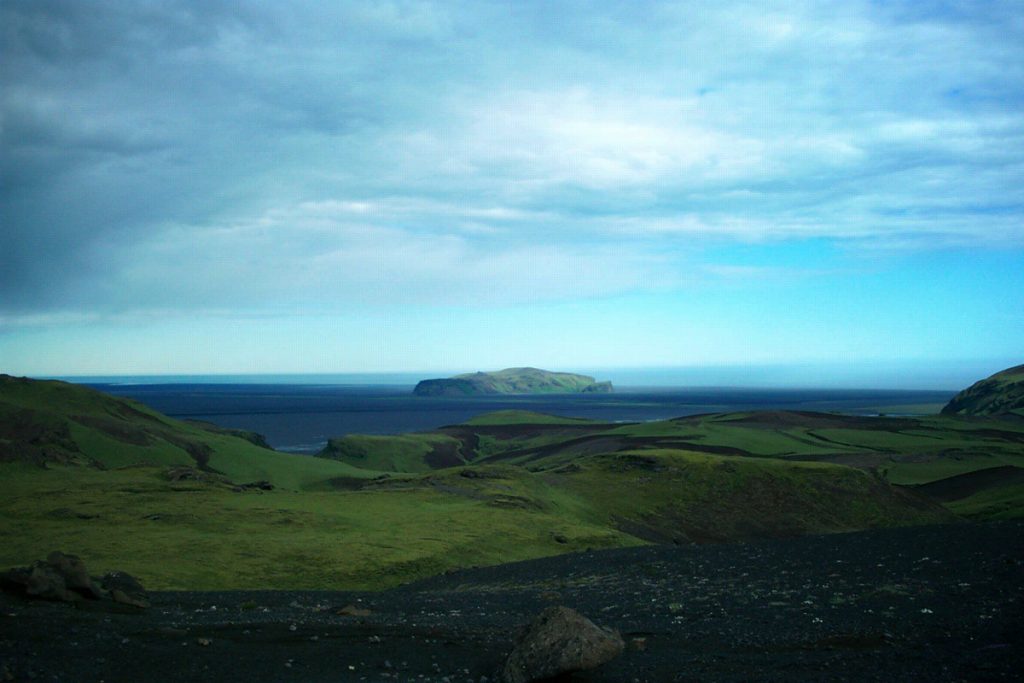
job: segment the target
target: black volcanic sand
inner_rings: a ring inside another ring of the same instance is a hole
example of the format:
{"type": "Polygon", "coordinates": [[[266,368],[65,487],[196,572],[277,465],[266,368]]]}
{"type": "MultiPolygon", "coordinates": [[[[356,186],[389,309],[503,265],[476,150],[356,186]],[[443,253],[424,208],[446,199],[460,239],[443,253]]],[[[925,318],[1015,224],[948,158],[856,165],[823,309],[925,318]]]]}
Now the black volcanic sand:
{"type": "Polygon", "coordinates": [[[746,544],[691,547],[654,546],[577,554],[453,573],[382,593],[307,592],[155,592],[150,610],[114,611],[0,596],[0,680],[113,681],[493,681],[495,669],[509,649],[516,628],[551,603],[574,607],[598,623],[619,629],[630,646],[620,658],[575,680],[615,682],[793,680],[1020,680],[1024,656],[1024,521],[887,530],[746,544]],[[337,612],[349,603],[372,612],[365,616],[345,616],[337,612]]]}

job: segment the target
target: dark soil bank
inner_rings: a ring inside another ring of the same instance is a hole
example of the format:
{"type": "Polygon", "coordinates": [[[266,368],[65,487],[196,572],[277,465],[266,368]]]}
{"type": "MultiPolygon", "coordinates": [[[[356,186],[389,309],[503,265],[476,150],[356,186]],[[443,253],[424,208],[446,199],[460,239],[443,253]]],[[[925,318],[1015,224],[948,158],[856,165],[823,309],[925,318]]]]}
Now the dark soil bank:
{"type": "Polygon", "coordinates": [[[612,663],[571,680],[604,681],[824,680],[941,681],[1018,680],[1024,665],[1024,522],[888,530],[737,545],[690,547],[656,546],[579,554],[454,573],[383,593],[293,592],[155,593],[149,610],[78,607],[61,603],[30,602],[7,594],[0,597],[0,680],[95,681],[493,681],[496,668],[510,649],[515,630],[546,606],[561,604],[575,608],[599,624],[621,630],[628,650],[612,663]]]}

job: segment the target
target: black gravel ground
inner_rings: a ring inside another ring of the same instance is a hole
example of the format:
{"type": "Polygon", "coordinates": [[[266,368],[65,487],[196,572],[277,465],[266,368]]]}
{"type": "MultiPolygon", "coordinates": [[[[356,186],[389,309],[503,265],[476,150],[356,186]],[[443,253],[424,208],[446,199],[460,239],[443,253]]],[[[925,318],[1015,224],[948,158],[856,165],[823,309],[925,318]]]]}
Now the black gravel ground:
{"type": "Polygon", "coordinates": [[[153,607],[145,611],[35,602],[0,594],[0,681],[294,681],[302,683],[348,681],[493,681],[496,668],[510,648],[517,627],[548,605],[563,604],[577,609],[597,623],[620,629],[629,647],[621,657],[602,668],[570,680],[614,682],[797,680],[958,681],[1021,680],[1024,663],[1024,521],[886,530],[745,544],[690,547],[657,546],[587,553],[457,572],[382,593],[297,592],[166,592],[152,594],[153,607]],[[370,612],[361,616],[338,614],[348,604],[370,612]]]}

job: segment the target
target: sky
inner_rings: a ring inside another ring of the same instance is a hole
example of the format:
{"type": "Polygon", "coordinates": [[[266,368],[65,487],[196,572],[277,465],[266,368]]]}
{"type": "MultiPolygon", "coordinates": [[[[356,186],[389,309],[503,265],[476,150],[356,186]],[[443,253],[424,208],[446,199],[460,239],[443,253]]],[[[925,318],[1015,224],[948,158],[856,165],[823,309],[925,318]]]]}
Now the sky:
{"type": "Polygon", "coordinates": [[[553,369],[815,367],[794,381],[823,383],[828,369],[909,367],[993,372],[1024,360],[1024,7],[1020,2],[319,2],[76,2],[0,0],[0,372],[29,375],[392,372],[450,372],[527,365],[553,369]]]}

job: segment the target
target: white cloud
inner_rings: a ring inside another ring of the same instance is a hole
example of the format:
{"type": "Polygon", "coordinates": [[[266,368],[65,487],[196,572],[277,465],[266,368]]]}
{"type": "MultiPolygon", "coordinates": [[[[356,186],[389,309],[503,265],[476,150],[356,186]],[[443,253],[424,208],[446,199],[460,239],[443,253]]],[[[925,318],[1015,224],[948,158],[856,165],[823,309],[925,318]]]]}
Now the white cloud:
{"type": "Polygon", "coordinates": [[[762,146],[758,141],[703,124],[696,101],[676,98],[626,97],[621,94],[574,88],[552,91],[518,90],[474,104],[468,111],[466,125],[444,138],[451,168],[501,174],[513,182],[531,183],[534,190],[569,185],[598,190],[620,189],[658,182],[685,173],[693,174],[694,182],[702,178],[734,177],[759,164],[762,146]]]}
{"type": "Polygon", "coordinates": [[[825,240],[843,250],[1020,249],[1024,243],[1024,51],[1019,40],[1020,12],[1012,3],[975,6],[796,3],[766,8],[763,3],[651,4],[644,13],[602,5],[579,11],[566,4],[395,3],[310,5],[138,9],[118,4],[31,13],[16,3],[1,8],[0,111],[1,141],[0,311],[42,315],[71,307],[99,311],[180,306],[324,306],[334,302],[490,304],[600,296],[679,284],[679,272],[702,273],[703,248],[825,240]]]}
{"type": "Polygon", "coordinates": [[[387,211],[351,211],[351,201],[312,202],[271,210],[250,221],[213,226],[169,226],[148,239],[120,245],[105,245],[116,266],[102,284],[105,297],[129,308],[134,303],[152,307],[209,308],[237,305],[241,311],[266,307],[276,311],[299,305],[314,310],[338,310],[354,306],[401,305],[509,305],[607,295],[672,284],[676,281],[669,264],[641,248],[627,249],[605,244],[506,242],[503,237],[468,235],[456,230],[425,232],[370,221],[366,215],[387,216],[387,211]]]}

